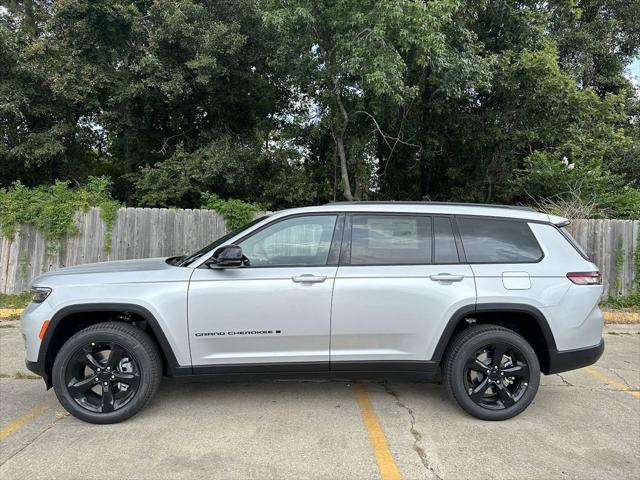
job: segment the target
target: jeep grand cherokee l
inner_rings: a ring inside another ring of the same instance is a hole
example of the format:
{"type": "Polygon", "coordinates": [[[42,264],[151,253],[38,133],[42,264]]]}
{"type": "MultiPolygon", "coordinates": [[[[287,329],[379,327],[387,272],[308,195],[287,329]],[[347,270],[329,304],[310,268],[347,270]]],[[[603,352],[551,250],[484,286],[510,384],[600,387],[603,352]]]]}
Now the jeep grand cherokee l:
{"type": "Polygon", "coordinates": [[[53,387],[61,405],[77,418],[94,423],[113,423],[129,418],[151,401],[163,375],[175,377],[263,374],[305,377],[316,375],[350,378],[361,375],[441,377],[453,399],[470,414],[485,420],[504,420],[520,413],[533,401],[541,376],[593,364],[603,352],[603,318],[597,304],[602,291],[599,271],[563,229],[567,220],[522,208],[460,204],[359,202],[293,209],[262,217],[189,256],[109,262],[68,267],[42,275],[32,282],[32,301],[21,317],[28,367],[53,387]]]}

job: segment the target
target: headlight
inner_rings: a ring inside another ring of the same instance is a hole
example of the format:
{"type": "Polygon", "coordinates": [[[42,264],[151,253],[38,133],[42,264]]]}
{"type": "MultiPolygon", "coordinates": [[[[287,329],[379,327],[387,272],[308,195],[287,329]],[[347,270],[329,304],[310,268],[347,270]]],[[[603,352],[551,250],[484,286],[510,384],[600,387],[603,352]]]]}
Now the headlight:
{"type": "Polygon", "coordinates": [[[46,287],[32,287],[30,291],[31,297],[31,301],[34,303],[41,303],[49,296],[53,289],[46,287]]]}

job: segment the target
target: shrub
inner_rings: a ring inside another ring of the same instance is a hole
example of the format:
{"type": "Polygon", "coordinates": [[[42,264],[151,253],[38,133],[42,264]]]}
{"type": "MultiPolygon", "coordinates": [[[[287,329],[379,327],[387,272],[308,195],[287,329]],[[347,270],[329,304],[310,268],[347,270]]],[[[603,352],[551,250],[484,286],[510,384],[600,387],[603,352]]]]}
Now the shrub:
{"type": "Polygon", "coordinates": [[[106,225],[107,236],[105,240],[104,250],[109,250],[111,243],[111,228],[115,219],[120,204],[111,198],[108,192],[110,181],[107,177],[89,177],[87,184],[76,188],[71,188],[69,182],[57,181],[52,185],[35,187],[31,189],[19,182],[15,182],[9,189],[0,189],[0,228],[4,236],[12,239],[18,225],[27,224],[34,226],[43,233],[50,248],[52,243],[66,236],[77,234],[77,228],[73,220],[76,212],[86,211],[91,207],[99,207],[101,211],[101,216],[106,225]]]}
{"type": "Polygon", "coordinates": [[[596,161],[571,163],[568,158],[555,154],[536,152],[527,158],[524,168],[516,170],[516,176],[511,182],[512,191],[515,196],[539,203],[552,203],[551,207],[570,207],[569,210],[574,210],[570,205],[588,206],[589,215],[593,218],[602,217],[640,219],[640,191],[627,183],[623,177],[605,170],[596,161]]]}
{"type": "Polygon", "coordinates": [[[222,215],[229,230],[234,230],[239,228],[254,219],[257,213],[263,209],[260,206],[255,204],[244,202],[240,200],[232,199],[224,200],[219,198],[216,194],[204,193],[203,196],[204,202],[202,208],[215,210],[222,215]]]}

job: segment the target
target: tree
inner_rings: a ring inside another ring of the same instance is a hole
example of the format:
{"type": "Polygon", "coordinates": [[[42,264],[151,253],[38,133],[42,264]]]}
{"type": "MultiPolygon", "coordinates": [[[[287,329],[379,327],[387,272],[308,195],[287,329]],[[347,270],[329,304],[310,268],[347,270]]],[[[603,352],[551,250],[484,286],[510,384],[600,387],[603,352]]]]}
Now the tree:
{"type": "Polygon", "coordinates": [[[439,2],[391,2],[376,0],[354,2],[349,0],[292,2],[267,0],[261,3],[265,19],[286,41],[279,45],[274,65],[278,75],[300,102],[310,99],[312,108],[329,129],[339,161],[343,195],[348,200],[361,199],[369,186],[370,167],[366,162],[374,156],[376,139],[387,147],[390,158],[398,146],[406,146],[420,152],[421,146],[411,141],[404,134],[404,120],[411,114],[419,93],[428,77],[439,75],[442,82],[439,88],[450,91],[460,82],[455,73],[468,69],[475,59],[473,48],[473,35],[467,30],[462,32],[472,46],[461,51],[444,33],[456,19],[465,4],[454,0],[439,2]],[[382,124],[395,125],[392,133],[383,129],[382,124]],[[399,117],[401,122],[385,121],[389,116],[399,117]]]}

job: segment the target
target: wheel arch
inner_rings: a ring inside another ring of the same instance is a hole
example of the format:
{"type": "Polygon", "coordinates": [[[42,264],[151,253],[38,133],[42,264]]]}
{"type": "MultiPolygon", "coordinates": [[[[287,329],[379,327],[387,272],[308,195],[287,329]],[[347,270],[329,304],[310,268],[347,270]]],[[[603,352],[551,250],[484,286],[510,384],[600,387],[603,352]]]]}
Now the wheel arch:
{"type": "Polygon", "coordinates": [[[148,333],[154,338],[161,352],[166,373],[171,376],[185,370],[191,371],[191,367],[181,367],[178,362],[171,346],[164,332],[156,318],[147,308],[136,304],[126,303],[88,303],[63,307],[52,316],[40,346],[36,368],[43,377],[49,389],[51,385],[51,372],[56,355],[63,343],[69,338],[66,334],[70,327],[72,331],[77,330],[69,326],[79,314],[95,314],[97,318],[91,320],[82,327],[114,319],[112,314],[133,314],[146,322],[148,333]]]}
{"type": "Polygon", "coordinates": [[[540,310],[530,305],[515,303],[481,303],[483,304],[469,305],[461,308],[452,315],[444,329],[432,356],[432,360],[441,363],[454,336],[469,326],[479,324],[492,324],[501,325],[511,329],[522,335],[533,347],[538,357],[542,372],[547,373],[550,369],[551,361],[550,357],[551,353],[556,351],[556,345],[554,337],[546,318],[540,310]],[[468,323],[469,318],[474,321],[468,323]]]}

